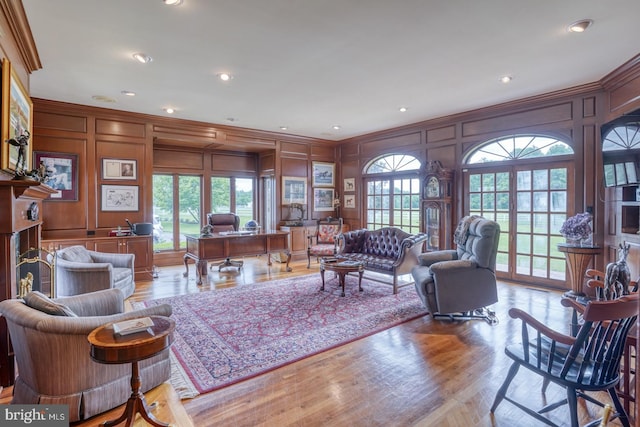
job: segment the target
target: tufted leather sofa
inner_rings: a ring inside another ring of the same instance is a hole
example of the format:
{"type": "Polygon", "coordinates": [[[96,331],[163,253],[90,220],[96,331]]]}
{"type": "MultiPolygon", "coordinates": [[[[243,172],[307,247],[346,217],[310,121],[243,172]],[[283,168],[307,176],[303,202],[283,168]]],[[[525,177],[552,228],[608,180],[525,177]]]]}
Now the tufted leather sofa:
{"type": "Polygon", "coordinates": [[[339,247],[336,257],[341,260],[358,261],[363,262],[365,270],[391,275],[393,279],[393,294],[397,293],[398,287],[398,276],[410,273],[413,267],[418,264],[417,255],[421,253],[423,248],[423,242],[428,238],[424,233],[413,235],[395,227],[387,227],[376,230],[360,229],[344,233],[338,236],[338,243],[339,247]]]}

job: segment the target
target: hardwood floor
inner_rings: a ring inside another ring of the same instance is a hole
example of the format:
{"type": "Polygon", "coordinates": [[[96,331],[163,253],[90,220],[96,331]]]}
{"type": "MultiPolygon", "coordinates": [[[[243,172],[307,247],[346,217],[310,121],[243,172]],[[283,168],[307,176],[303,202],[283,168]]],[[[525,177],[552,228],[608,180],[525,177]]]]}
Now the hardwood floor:
{"type": "MultiPolygon", "coordinates": [[[[512,284],[499,283],[499,303],[492,306],[501,321],[493,326],[483,321],[467,321],[433,320],[429,315],[338,348],[307,358],[252,379],[182,402],[194,426],[477,426],[520,427],[541,425],[507,402],[502,402],[493,418],[489,409],[511,363],[504,353],[505,344],[520,340],[520,325],[508,317],[507,309],[517,306],[531,313],[540,321],[558,330],[568,331],[570,311],[560,306],[560,292],[512,284]]],[[[318,272],[318,265],[313,262],[310,270],[306,269],[306,260],[293,261],[293,272],[284,273],[284,265],[276,262],[269,268],[263,258],[246,258],[242,273],[212,271],[207,283],[199,288],[195,283],[195,274],[192,267],[188,279],[182,277],[184,266],[159,268],[159,277],[151,282],[138,282],[135,294],[130,298],[135,301],[206,291],[215,288],[252,285],[257,282],[318,272]]],[[[551,385],[544,396],[541,392],[541,379],[521,370],[512,385],[510,392],[534,405],[557,400],[564,396],[563,390],[551,385]]],[[[601,410],[596,406],[579,402],[581,425],[600,416],[601,410]]],[[[568,414],[565,407],[552,412],[551,419],[562,425],[568,425],[568,414]]],[[[2,396],[6,398],[8,391],[4,389],[2,396]]]]}

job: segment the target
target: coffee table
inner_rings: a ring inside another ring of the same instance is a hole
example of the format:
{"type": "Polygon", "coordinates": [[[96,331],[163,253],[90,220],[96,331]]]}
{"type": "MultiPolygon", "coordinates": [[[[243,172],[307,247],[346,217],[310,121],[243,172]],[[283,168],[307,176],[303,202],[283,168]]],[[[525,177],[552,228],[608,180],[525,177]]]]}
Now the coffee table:
{"type": "Polygon", "coordinates": [[[104,422],[102,426],[113,426],[121,423],[126,420],[126,426],[132,426],[137,413],[141,414],[142,418],[150,424],[159,427],[166,427],[170,425],[160,422],[150,413],[144,396],[140,389],[141,382],[139,372],[138,362],[154,356],[169,347],[173,340],[173,332],[175,328],[175,323],[172,319],[162,316],[148,316],[154,321],[150,329],[152,333],[145,331],[123,336],[114,336],[113,323],[104,325],[94,329],[87,338],[91,345],[90,354],[94,361],[105,364],[113,364],[132,363],[131,387],[133,391],[127,402],[125,410],[118,419],[104,422]]]}
{"type": "Polygon", "coordinates": [[[345,276],[349,273],[353,273],[358,272],[359,276],[358,283],[359,292],[363,291],[361,284],[364,270],[364,263],[356,261],[341,261],[335,258],[328,258],[326,257],[321,259],[320,264],[320,272],[322,280],[322,285],[321,290],[325,290],[325,280],[324,276],[325,270],[335,272],[338,276],[340,285],[342,289],[341,297],[345,297],[345,276]]]}

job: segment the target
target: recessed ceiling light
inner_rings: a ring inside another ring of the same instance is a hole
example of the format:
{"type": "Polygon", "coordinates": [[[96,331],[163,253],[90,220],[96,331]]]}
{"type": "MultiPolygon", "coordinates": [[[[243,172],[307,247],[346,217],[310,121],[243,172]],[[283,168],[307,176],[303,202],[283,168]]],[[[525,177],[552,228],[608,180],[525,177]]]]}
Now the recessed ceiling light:
{"type": "Polygon", "coordinates": [[[338,125],[334,125],[331,127],[335,130],[338,130],[342,127],[338,125]]]}
{"type": "Polygon", "coordinates": [[[504,75],[506,76],[502,76],[500,79],[501,82],[506,84],[507,83],[511,82],[513,79],[513,77],[508,75],[504,75]]]}
{"type": "Polygon", "coordinates": [[[232,122],[236,122],[237,120],[236,118],[232,117],[228,117],[227,116],[226,121],[232,122]]]}
{"type": "Polygon", "coordinates": [[[399,110],[401,112],[406,112],[407,110],[407,108],[405,107],[400,107],[399,110]]]}
{"type": "Polygon", "coordinates": [[[122,94],[127,96],[131,96],[132,97],[136,95],[136,93],[132,91],[122,90],[124,91],[121,91],[122,94]]]}
{"type": "Polygon", "coordinates": [[[172,5],[176,6],[182,4],[183,2],[183,0],[163,0],[166,5],[172,5]]]}
{"type": "Polygon", "coordinates": [[[593,20],[589,19],[585,19],[583,20],[577,21],[568,26],[568,31],[571,32],[575,32],[579,33],[583,32],[589,27],[593,24],[593,20]]]}
{"type": "Polygon", "coordinates": [[[92,96],[92,99],[100,102],[113,103],[117,102],[116,101],[116,100],[110,97],[102,95],[96,95],[92,96]]]}
{"type": "Polygon", "coordinates": [[[152,61],[152,58],[146,54],[142,53],[135,53],[132,55],[134,59],[135,59],[141,63],[148,63],[152,61]]]}
{"type": "Polygon", "coordinates": [[[167,108],[163,108],[164,111],[169,114],[173,114],[175,112],[174,108],[168,107],[167,108]]]}
{"type": "Polygon", "coordinates": [[[217,74],[218,78],[223,81],[228,81],[234,78],[233,77],[231,74],[227,73],[221,73],[217,74]]]}
{"type": "Polygon", "coordinates": [[[286,130],[289,128],[286,126],[280,126],[280,129],[282,130],[286,130]]]}

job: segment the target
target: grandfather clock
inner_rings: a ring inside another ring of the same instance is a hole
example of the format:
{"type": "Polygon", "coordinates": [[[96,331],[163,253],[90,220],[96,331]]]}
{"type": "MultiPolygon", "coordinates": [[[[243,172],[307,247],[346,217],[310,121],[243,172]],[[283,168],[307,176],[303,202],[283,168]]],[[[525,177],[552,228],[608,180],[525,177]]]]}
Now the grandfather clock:
{"type": "Polygon", "coordinates": [[[423,217],[424,231],[428,236],[425,249],[428,251],[434,251],[452,248],[452,240],[453,232],[452,227],[453,175],[453,171],[443,168],[439,161],[429,161],[426,165],[422,196],[423,198],[423,217]]]}

